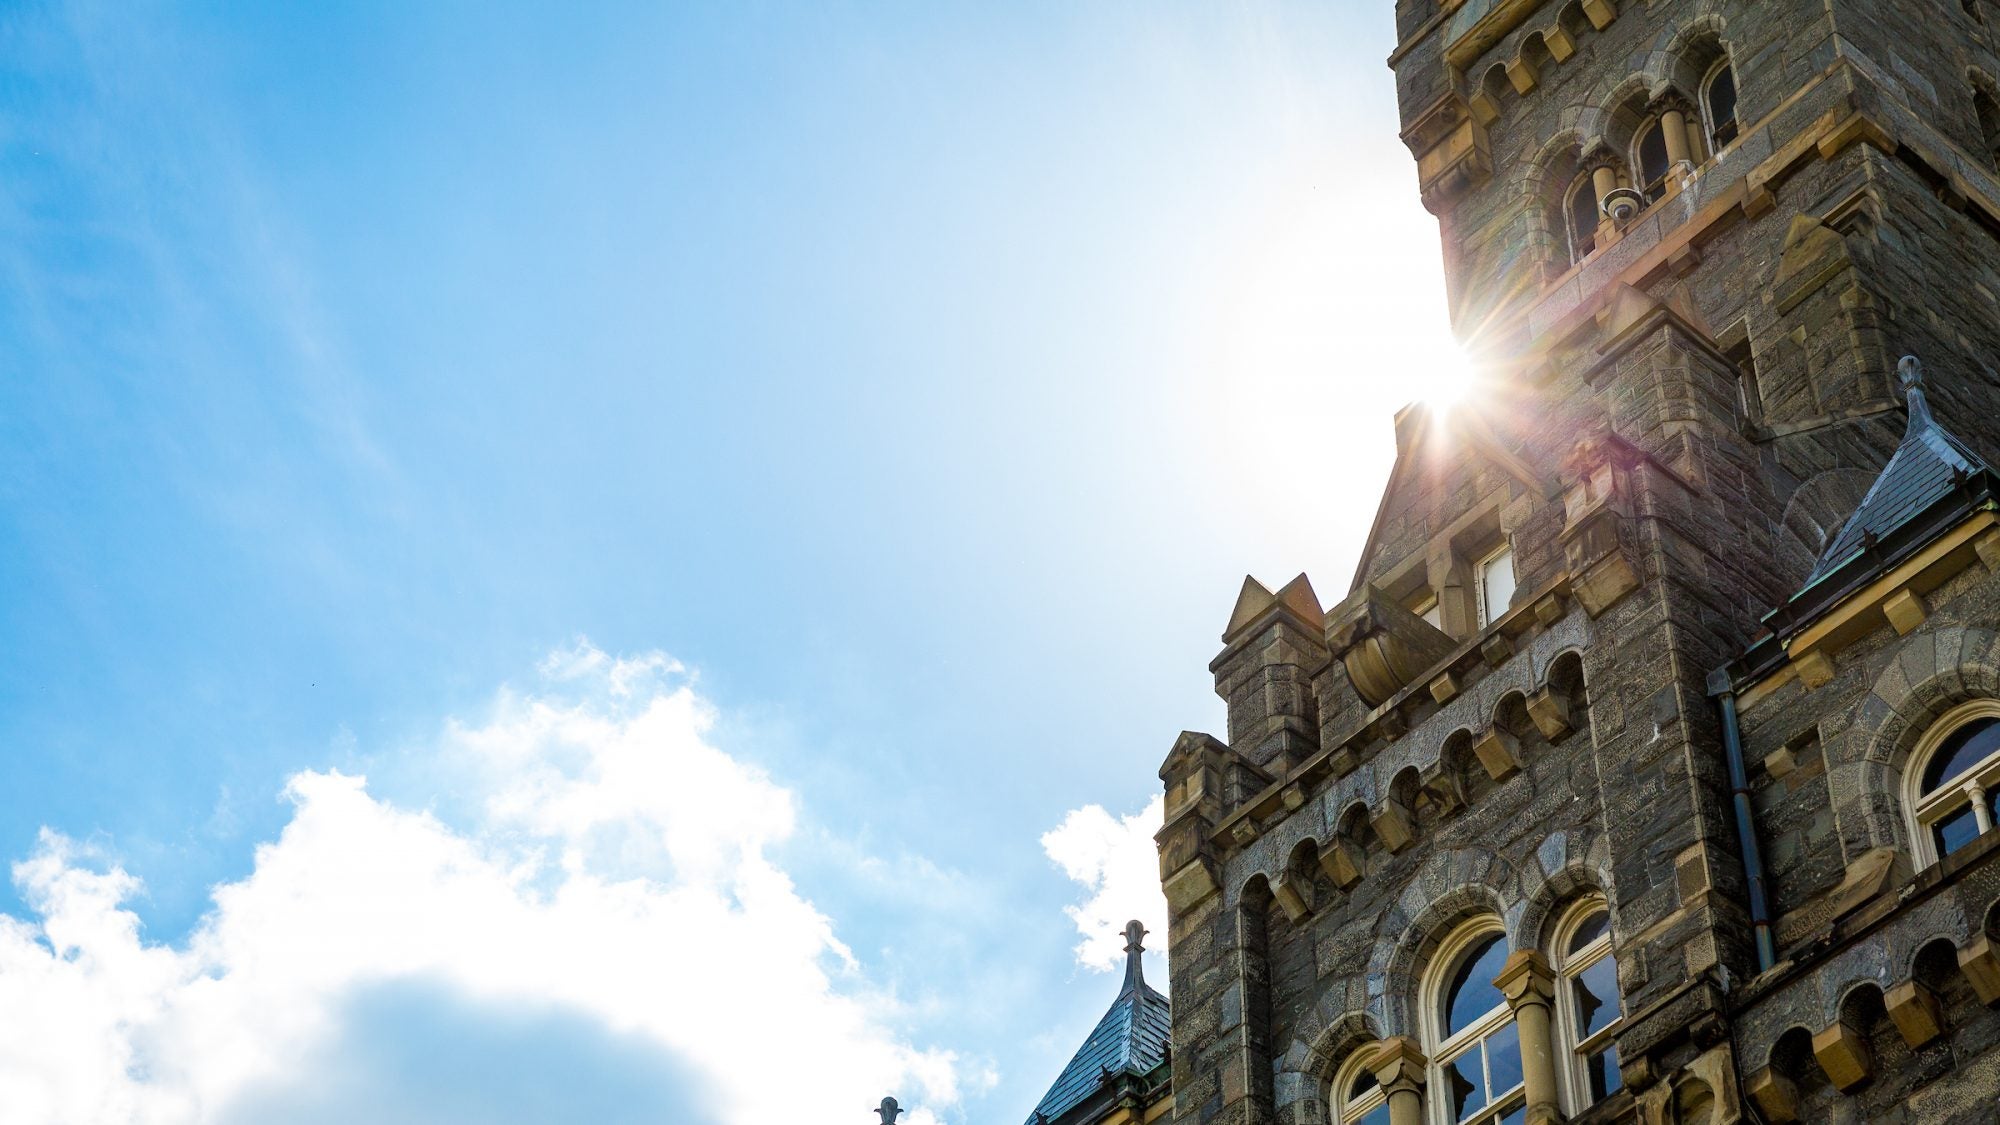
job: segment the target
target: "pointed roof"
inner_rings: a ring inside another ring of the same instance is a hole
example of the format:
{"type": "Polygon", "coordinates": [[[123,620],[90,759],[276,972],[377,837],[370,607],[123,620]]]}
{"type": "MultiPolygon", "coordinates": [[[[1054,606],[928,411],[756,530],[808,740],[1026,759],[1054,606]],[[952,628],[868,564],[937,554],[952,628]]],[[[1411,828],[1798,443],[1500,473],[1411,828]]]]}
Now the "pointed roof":
{"type": "Polygon", "coordinates": [[[1106,1084],[1122,1076],[1145,1077],[1167,1060],[1170,1035],[1169,1000],[1144,982],[1141,961],[1145,928],[1135,919],[1125,926],[1127,958],[1123,986],[1115,1000],[1029,1117],[1027,1125],[1058,1122],[1062,1116],[1081,1105],[1106,1084]]]}
{"type": "Polygon", "coordinates": [[[1904,438],[1852,516],[1826,546],[1807,581],[1809,586],[1953,491],[1965,477],[1988,468],[1979,457],[1933,419],[1924,394],[1922,365],[1915,357],[1904,357],[1899,364],[1899,374],[1907,393],[1908,423],[1904,438]]]}

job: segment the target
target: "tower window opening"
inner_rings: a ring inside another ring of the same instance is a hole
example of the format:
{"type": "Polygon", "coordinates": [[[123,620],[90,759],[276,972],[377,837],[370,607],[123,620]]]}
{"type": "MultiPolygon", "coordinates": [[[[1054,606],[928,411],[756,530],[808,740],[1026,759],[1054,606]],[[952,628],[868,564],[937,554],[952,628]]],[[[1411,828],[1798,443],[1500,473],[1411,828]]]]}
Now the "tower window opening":
{"type": "Polygon", "coordinates": [[[1636,165],[1640,174],[1639,189],[1649,203],[1657,201],[1664,193],[1669,164],[1669,152],[1662,122],[1656,117],[1642,129],[1636,152],[1636,165]]]}
{"type": "Polygon", "coordinates": [[[1974,88],[1974,107],[1981,138],[1982,149],[1980,154],[1990,168],[2000,169],[2000,100],[1996,100],[1994,91],[1984,88],[1974,88]]]}
{"type": "Polygon", "coordinates": [[[1482,627],[1507,612],[1517,587],[1512,548],[1504,545],[1483,559],[1478,565],[1479,619],[1482,627]]]}
{"type": "Polygon", "coordinates": [[[1750,342],[1747,338],[1728,350],[1724,355],[1736,369],[1738,398],[1739,419],[1745,428],[1754,428],[1762,425],[1763,417],[1761,394],[1755,361],[1750,342]]]}
{"type": "Polygon", "coordinates": [[[1993,827],[2000,814],[2000,701],[1979,701],[1957,709],[1939,720],[1911,758],[1911,777],[1915,783],[1907,793],[1916,854],[1924,862],[1934,862],[1959,850],[1993,827]]]}
{"type": "Polygon", "coordinates": [[[1573,182],[1566,197],[1565,212],[1571,264],[1580,262],[1596,249],[1596,231],[1599,224],[1599,206],[1590,172],[1586,171],[1573,182]]]}
{"type": "Polygon", "coordinates": [[[1737,138],[1739,130],[1737,116],[1737,91],[1732,69],[1726,60],[1717,65],[1705,81],[1703,91],[1704,111],[1707,119],[1711,152],[1718,151],[1737,138]]]}

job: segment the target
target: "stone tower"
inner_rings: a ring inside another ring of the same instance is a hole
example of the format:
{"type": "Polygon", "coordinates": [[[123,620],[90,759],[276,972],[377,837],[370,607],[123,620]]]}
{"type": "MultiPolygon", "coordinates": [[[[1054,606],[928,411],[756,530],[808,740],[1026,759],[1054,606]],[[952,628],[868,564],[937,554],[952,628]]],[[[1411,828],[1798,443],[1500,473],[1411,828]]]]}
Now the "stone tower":
{"type": "Polygon", "coordinates": [[[2000,1121],[2000,789],[2000,489],[1987,465],[2000,450],[2000,59],[1989,0],[1398,0],[1392,66],[1424,204],[1438,216],[1455,330],[1492,379],[1484,396],[1451,412],[1410,408],[1397,418],[1398,460],[1350,588],[1328,609],[1303,575],[1277,591],[1246,580],[1211,667],[1228,711],[1226,738],[1184,732],[1167,755],[1160,869],[1171,909],[1172,1111],[1176,1122],[1437,1125],[1466,1122],[2000,1121]]]}

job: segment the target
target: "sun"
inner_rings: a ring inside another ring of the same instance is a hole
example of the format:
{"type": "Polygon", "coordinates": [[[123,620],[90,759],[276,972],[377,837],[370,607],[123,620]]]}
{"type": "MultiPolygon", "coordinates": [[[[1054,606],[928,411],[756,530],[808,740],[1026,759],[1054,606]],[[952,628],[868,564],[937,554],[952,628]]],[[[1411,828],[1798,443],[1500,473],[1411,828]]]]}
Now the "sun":
{"type": "Polygon", "coordinates": [[[1456,342],[1448,339],[1414,349],[1406,368],[1413,381],[1412,389],[1418,399],[1438,413],[1447,413],[1468,403],[1479,388],[1480,378],[1478,368],[1456,342]]]}

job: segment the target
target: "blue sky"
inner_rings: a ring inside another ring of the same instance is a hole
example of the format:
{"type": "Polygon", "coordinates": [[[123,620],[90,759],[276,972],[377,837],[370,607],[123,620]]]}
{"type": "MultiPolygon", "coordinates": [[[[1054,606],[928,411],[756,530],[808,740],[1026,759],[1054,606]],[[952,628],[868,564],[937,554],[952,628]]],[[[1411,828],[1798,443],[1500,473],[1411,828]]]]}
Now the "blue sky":
{"type": "MultiPolygon", "coordinates": [[[[460,959],[487,925],[585,934],[642,915],[670,929],[684,891],[752,930],[789,917],[816,937],[708,969],[740,984],[730,1001],[781,1019],[802,988],[869,1053],[851,1069],[947,1121],[1020,1120],[1110,997],[1102,920],[1147,910],[1142,816],[1175,733],[1221,726],[1206,667],[1244,572],[1277,584],[1306,569],[1328,602],[1342,594],[1392,453],[1390,414],[1447,363],[1435,232],[1396,134],[1388,3],[647,5],[591,7],[21,4],[0,16],[0,857],[16,862],[0,996],[46,953],[80,996],[141,996],[161,1027],[201,1026],[201,980],[238,981],[245,1011],[286,996],[320,1014],[237,1068],[115,1039],[130,1018],[76,1026],[136,1100],[85,1107],[99,1120],[342,1120],[371,1100],[428,1120],[493,1113],[480,1073],[527,1075],[497,1120],[562,1120],[532,1096],[535,1075],[722,1122],[749,1119],[740,1084],[680,1037],[705,1014],[666,967],[598,952],[574,976],[504,961],[561,956],[531,942],[460,959]],[[346,959],[403,918],[359,856],[397,840],[438,847],[437,887],[485,886],[465,913],[434,918],[434,956],[346,959]],[[343,918],[341,975],[281,981],[254,952],[304,917],[343,918]],[[628,883],[645,909],[563,918],[573,896],[628,883]],[[657,1012],[624,1011],[597,971],[662,982],[657,1012]],[[632,786],[689,790],[703,779],[744,802],[634,799],[632,786]],[[282,914],[337,881],[343,910],[282,914]]],[[[0,1037],[0,1093],[58,1099],[25,1043],[0,1037]]],[[[9,1001],[68,1004],[61,988],[9,1001]]]]}

